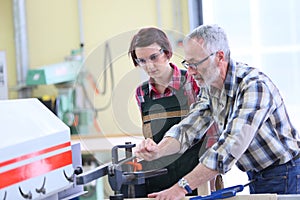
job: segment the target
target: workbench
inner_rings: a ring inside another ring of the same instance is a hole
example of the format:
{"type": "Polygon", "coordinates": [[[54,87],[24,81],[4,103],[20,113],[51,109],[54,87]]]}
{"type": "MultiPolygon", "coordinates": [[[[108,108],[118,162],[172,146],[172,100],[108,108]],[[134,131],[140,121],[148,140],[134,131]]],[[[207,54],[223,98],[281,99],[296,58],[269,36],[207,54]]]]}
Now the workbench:
{"type": "MultiPolygon", "coordinates": [[[[267,194],[255,194],[251,195],[238,195],[234,197],[224,199],[227,200],[298,200],[300,199],[300,195],[285,195],[267,194]]],[[[135,199],[131,198],[126,200],[154,200],[151,198],[137,198],[135,199]]],[[[187,200],[190,198],[188,197],[187,197],[182,200],[187,200]]]]}

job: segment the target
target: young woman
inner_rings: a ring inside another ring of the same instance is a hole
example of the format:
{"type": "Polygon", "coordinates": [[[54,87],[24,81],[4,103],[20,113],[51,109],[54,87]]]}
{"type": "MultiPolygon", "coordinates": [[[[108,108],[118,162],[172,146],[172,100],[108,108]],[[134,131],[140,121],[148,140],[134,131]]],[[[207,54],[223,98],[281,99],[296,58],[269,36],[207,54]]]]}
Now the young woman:
{"type": "MultiPolygon", "coordinates": [[[[145,138],[152,138],[157,144],[163,137],[165,132],[175,124],[179,123],[188,112],[190,105],[195,102],[199,91],[199,87],[193,78],[184,70],[179,69],[176,65],[170,62],[173,53],[170,41],[162,30],[156,28],[150,27],[141,29],[134,36],[131,42],[129,50],[129,54],[135,66],[140,67],[149,75],[149,80],[137,87],[136,92],[136,97],[137,103],[140,109],[143,123],[143,133],[145,138]]],[[[147,179],[145,186],[145,194],[139,196],[146,196],[146,194],[166,189],[173,185],[182,177],[193,169],[199,162],[199,151],[203,141],[195,140],[195,145],[183,154],[168,156],[158,160],[149,162],[142,162],[143,166],[143,170],[148,170],[164,168],[169,169],[167,174],[147,179]]],[[[197,195],[196,190],[190,195],[197,195]]]]}

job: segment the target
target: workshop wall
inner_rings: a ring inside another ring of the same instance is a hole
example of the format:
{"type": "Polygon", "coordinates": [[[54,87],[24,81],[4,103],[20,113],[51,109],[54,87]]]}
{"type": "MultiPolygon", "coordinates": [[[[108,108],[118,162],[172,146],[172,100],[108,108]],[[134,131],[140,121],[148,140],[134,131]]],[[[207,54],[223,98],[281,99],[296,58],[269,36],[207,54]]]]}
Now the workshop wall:
{"type": "MultiPolygon", "coordinates": [[[[0,49],[1,51],[5,51],[6,57],[7,68],[8,84],[10,86],[16,85],[16,76],[17,78],[15,67],[16,63],[15,58],[14,35],[14,30],[13,19],[12,12],[13,14],[12,5],[12,1],[10,0],[4,0],[0,1],[0,28],[1,32],[0,37],[0,49]]],[[[16,93],[11,91],[9,94],[10,98],[15,98],[17,94],[16,93]]]]}
{"type": "MultiPolygon", "coordinates": [[[[139,71],[134,71],[132,75],[128,75],[134,68],[127,54],[129,44],[131,37],[139,28],[147,26],[157,26],[167,31],[175,45],[180,41],[180,36],[189,32],[187,1],[183,0],[165,0],[161,1],[137,0],[124,1],[116,0],[107,1],[101,0],[85,0],[81,1],[82,9],[82,35],[80,35],[80,24],[77,0],[28,0],[26,5],[29,63],[29,68],[34,69],[46,65],[58,63],[64,61],[65,57],[69,56],[72,50],[79,49],[81,41],[84,43],[84,56],[86,63],[93,62],[89,66],[92,73],[97,71],[99,67],[103,62],[104,54],[100,49],[109,41],[114,44],[109,46],[112,54],[114,81],[115,86],[120,86],[122,81],[133,80],[130,76],[141,75],[141,80],[137,77],[135,81],[127,87],[136,86],[145,76],[139,71]]],[[[114,105],[110,105],[107,109],[101,111],[98,115],[98,121],[102,132],[110,134],[119,134],[122,132],[131,132],[135,133],[140,132],[140,118],[134,98],[134,88],[119,88],[120,93],[131,99],[125,100],[125,110],[126,114],[120,118],[121,114],[117,110],[113,110],[114,105]],[[123,127],[117,125],[123,118],[130,118],[130,123],[134,123],[132,127],[130,124],[123,127]]],[[[16,80],[14,37],[13,18],[13,3],[9,0],[4,0],[0,2],[0,26],[3,27],[0,36],[0,50],[4,49],[7,53],[8,77],[9,86],[13,87],[17,85],[16,80]]],[[[111,83],[107,83],[108,92],[105,96],[91,96],[96,107],[103,107],[106,101],[111,102],[111,96],[116,98],[112,101],[118,104],[117,98],[122,98],[114,92],[108,90],[111,83]]],[[[32,97],[40,97],[45,95],[52,96],[57,95],[57,89],[52,85],[41,85],[33,90],[32,97]]],[[[103,88],[103,74],[96,74],[96,81],[99,87],[103,88]]],[[[9,94],[9,98],[17,98],[17,93],[10,90],[9,94]]],[[[179,49],[174,59],[177,64],[177,60],[181,59],[181,53],[179,49]]],[[[109,77],[107,82],[111,81],[109,77]]]]}

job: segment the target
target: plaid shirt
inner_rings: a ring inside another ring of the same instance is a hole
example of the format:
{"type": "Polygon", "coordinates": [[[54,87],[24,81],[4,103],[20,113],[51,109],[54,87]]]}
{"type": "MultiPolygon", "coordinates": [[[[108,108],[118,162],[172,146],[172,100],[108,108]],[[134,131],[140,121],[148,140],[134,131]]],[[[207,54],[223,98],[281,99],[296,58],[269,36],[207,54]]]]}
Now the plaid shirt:
{"type": "Polygon", "coordinates": [[[208,149],[200,159],[200,162],[209,168],[225,173],[235,164],[243,171],[253,170],[258,172],[276,162],[280,164],[286,163],[299,153],[300,139],[299,133],[295,130],[289,119],[283,100],[277,88],[266,75],[254,68],[249,67],[244,64],[231,61],[228,70],[222,91],[217,91],[212,88],[208,89],[201,89],[199,101],[191,106],[191,110],[187,117],[168,131],[165,136],[170,136],[179,140],[181,144],[181,152],[185,151],[192,143],[193,139],[202,137],[207,129],[214,120],[219,128],[219,136],[218,141],[212,147],[208,149]]]}
{"type": "MultiPolygon", "coordinates": [[[[160,94],[155,87],[154,79],[150,78],[149,81],[149,94],[152,99],[157,99],[174,95],[180,88],[181,86],[181,79],[182,75],[179,68],[173,64],[171,62],[170,65],[173,69],[173,75],[171,81],[170,81],[168,86],[163,94],[160,94]]],[[[190,105],[196,101],[198,93],[199,93],[199,88],[192,76],[188,76],[188,73],[185,74],[186,81],[184,85],[184,94],[188,97],[188,101],[189,105],[190,105]]],[[[144,102],[144,92],[142,89],[142,83],[136,90],[136,97],[137,103],[141,111],[141,103],[144,102]]]]}

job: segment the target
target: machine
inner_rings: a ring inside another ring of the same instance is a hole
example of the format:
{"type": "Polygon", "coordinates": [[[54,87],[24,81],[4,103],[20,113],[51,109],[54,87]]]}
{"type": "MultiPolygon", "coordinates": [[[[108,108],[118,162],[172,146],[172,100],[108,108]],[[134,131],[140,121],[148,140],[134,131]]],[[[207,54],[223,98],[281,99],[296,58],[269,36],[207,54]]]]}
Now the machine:
{"type": "MultiPolygon", "coordinates": [[[[108,176],[110,185],[114,192],[109,199],[123,199],[121,192],[121,185],[134,185],[144,183],[146,178],[166,173],[165,169],[144,172],[142,171],[135,171],[134,168],[141,170],[139,164],[135,162],[132,153],[132,149],[136,144],[127,143],[123,145],[117,145],[112,148],[112,162],[107,164],[102,165],[90,171],[83,172],[82,166],[80,145],[71,143],[69,127],[64,123],[44,105],[37,99],[32,98],[28,99],[6,100],[0,101],[0,108],[1,138],[4,138],[0,144],[0,200],[46,199],[45,200],[71,199],[86,193],[83,188],[84,185],[103,176],[108,176]],[[119,150],[122,149],[126,151],[125,158],[120,159],[119,150]]],[[[128,194],[134,197],[134,192],[128,194]]]]}
{"type": "Polygon", "coordinates": [[[55,100],[54,105],[49,107],[63,122],[71,128],[71,134],[85,133],[89,132],[89,128],[93,122],[94,114],[92,110],[80,105],[80,101],[83,99],[77,98],[80,87],[81,89],[82,83],[81,78],[84,79],[84,74],[81,70],[82,65],[82,61],[74,60],[70,60],[59,63],[47,65],[34,69],[28,70],[26,81],[27,86],[53,85],[57,88],[58,94],[55,100]]]}
{"type": "Polygon", "coordinates": [[[18,99],[16,100],[4,100],[0,101],[0,108],[1,112],[0,117],[2,142],[0,144],[0,200],[7,200],[30,199],[44,199],[51,200],[69,198],[75,193],[75,196],[84,193],[83,186],[74,187],[65,177],[64,174],[73,174],[75,168],[81,164],[81,158],[80,145],[76,144],[72,145],[70,138],[70,129],[37,99],[18,99]]]}
{"type": "Polygon", "coordinates": [[[90,57],[98,58],[99,62],[94,63],[88,60],[84,60],[83,44],[79,49],[72,50],[70,55],[66,56],[63,62],[44,65],[27,71],[26,82],[26,87],[36,87],[42,85],[54,85],[57,89],[58,93],[54,103],[55,105],[49,106],[62,121],[71,128],[71,134],[98,134],[102,132],[98,124],[97,116],[100,111],[106,110],[109,105],[109,102],[103,103],[100,107],[96,107],[92,101],[93,95],[101,96],[101,97],[106,95],[108,89],[112,89],[114,86],[114,78],[112,58],[110,47],[108,41],[104,45],[99,47],[100,54],[96,51],[97,55],[90,57]],[[100,75],[103,80],[102,87],[100,89],[97,82],[100,75]]]}

